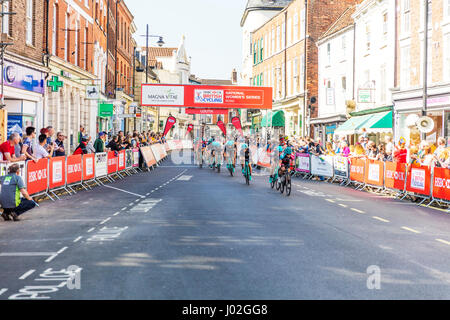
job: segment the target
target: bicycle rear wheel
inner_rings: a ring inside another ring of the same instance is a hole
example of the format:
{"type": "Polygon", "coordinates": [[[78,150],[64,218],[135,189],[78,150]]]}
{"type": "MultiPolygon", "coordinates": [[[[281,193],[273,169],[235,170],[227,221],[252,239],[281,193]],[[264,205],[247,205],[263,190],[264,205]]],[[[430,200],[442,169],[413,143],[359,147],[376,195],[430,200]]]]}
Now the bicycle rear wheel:
{"type": "Polygon", "coordinates": [[[290,196],[292,187],[290,174],[288,174],[288,176],[286,178],[286,195],[289,196],[290,196]]]}

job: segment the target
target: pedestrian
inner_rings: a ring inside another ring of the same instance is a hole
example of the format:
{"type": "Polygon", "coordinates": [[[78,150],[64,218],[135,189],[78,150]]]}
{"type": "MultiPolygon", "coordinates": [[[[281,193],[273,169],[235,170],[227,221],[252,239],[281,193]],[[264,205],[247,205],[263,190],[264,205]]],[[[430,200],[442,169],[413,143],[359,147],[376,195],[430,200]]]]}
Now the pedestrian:
{"type": "Polygon", "coordinates": [[[18,164],[12,164],[8,170],[8,175],[0,177],[1,192],[0,195],[0,204],[3,209],[2,217],[6,222],[12,217],[14,221],[20,221],[19,216],[29,210],[33,209],[36,205],[36,204],[27,192],[24,182],[20,174],[20,168],[18,164]],[[20,198],[21,194],[25,199],[20,198]]]}
{"type": "Polygon", "coordinates": [[[3,157],[3,161],[10,162],[14,162],[25,161],[26,159],[26,155],[21,155],[20,157],[16,157],[15,150],[15,146],[19,144],[20,140],[20,135],[17,133],[12,133],[7,141],[6,141],[0,145],[0,151],[3,157]]]}
{"type": "Polygon", "coordinates": [[[54,147],[53,143],[51,144],[50,149],[46,149],[45,147],[47,143],[47,138],[48,138],[46,134],[41,134],[38,138],[39,143],[38,144],[35,151],[34,156],[37,160],[44,158],[51,158],[53,155],[54,151],[54,147]]]}
{"type": "Polygon", "coordinates": [[[64,141],[66,137],[62,132],[58,132],[57,134],[57,138],[55,142],[56,146],[54,152],[54,156],[56,157],[65,156],[66,154],[64,145],[64,141]]]}
{"type": "Polygon", "coordinates": [[[95,141],[94,144],[94,148],[96,153],[100,153],[105,152],[105,146],[106,136],[105,132],[101,132],[100,131],[99,136],[95,141]]]}
{"type": "Polygon", "coordinates": [[[119,142],[119,137],[116,135],[115,134],[112,138],[112,140],[108,143],[107,148],[108,148],[112,151],[119,152],[121,148],[120,149],[119,142]]]}
{"type": "Polygon", "coordinates": [[[23,140],[23,142],[22,153],[26,155],[27,159],[36,160],[38,160],[33,157],[33,141],[36,137],[36,130],[35,128],[30,126],[25,129],[26,136],[23,140]]]}
{"type": "Polygon", "coordinates": [[[82,137],[86,136],[85,135],[85,129],[83,125],[80,125],[80,130],[78,134],[78,143],[80,144],[82,141],[82,137]]]}
{"type": "Polygon", "coordinates": [[[80,143],[75,150],[73,154],[74,155],[84,154],[88,154],[87,144],[88,142],[88,138],[84,136],[83,136],[80,143]]]}

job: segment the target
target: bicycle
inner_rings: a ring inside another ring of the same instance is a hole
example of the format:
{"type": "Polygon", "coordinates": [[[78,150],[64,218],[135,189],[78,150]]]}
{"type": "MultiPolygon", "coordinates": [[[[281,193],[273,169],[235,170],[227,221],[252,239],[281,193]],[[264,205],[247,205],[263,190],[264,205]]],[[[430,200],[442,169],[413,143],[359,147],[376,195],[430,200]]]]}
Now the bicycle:
{"type": "Polygon", "coordinates": [[[244,171],[244,175],[246,182],[247,185],[250,185],[250,180],[251,174],[250,176],[249,162],[247,161],[245,162],[244,171]]]}
{"type": "Polygon", "coordinates": [[[233,177],[235,169],[234,165],[232,160],[233,160],[229,155],[227,158],[227,168],[229,171],[231,176],[233,177]]]}
{"type": "Polygon", "coordinates": [[[284,170],[284,172],[280,172],[279,177],[279,190],[282,195],[286,190],[286,195],[289,196],[290,196],[292,188],[292,183],[291,179],[292,173],[290,166],[284,170]]]}

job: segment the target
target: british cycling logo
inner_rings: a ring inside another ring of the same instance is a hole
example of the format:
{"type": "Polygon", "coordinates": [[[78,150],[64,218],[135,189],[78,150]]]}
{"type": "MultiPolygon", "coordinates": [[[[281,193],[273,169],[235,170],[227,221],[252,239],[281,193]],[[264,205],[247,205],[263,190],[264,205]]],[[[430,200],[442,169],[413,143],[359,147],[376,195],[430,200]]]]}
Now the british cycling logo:
{"type": "Polygon", "coordinates": [[[224,95],[223,90],[195,90],[195,97],[194,102],[197,103],[211,103],[222,104],[224,101],[223,97],[224,95]]]}

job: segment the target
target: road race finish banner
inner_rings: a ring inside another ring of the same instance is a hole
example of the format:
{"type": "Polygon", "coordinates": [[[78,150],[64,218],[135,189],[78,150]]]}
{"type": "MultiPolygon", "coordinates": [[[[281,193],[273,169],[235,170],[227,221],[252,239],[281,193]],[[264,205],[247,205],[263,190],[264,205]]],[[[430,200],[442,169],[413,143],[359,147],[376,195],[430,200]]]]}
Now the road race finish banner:
{"type": "Polygon", "coordinates": [[[139,164],[140,152],[139,148],[136,148],[132,149],[132,167],[135,168],[139,167],[139,164]]]}
{"type": "Polygon", "coordinates": [[[67,170],[66,181],[68,185],[69,185],[81,182],[82,180],[82,156],[80,155],[71,155],[73,156],[68,156],[66,160],[66,172],[67,170]]]}
{"type": "Polygon", "coordinates": [[[349,163],[348,158],[339,156],[334,157],[334,176],[346,179],[350,178],[349,177],[349,163]]]}
{"type": "Polygon", "coordinates": [[[95,178],[95,164],[94,166],[95,160],[95,155],[93,154],[85,154],[87,155],[83,155],[83,169],[82,180],[85,181],[91,180],[95,178]]]}
{"type": "Polygon", "coordinates": [[[384,183],[384,163],[379,161],[370,160],[366,160],[365,180],[364,182],[369,185],[379,186],[383,187],[384,183]]]}
{"type": "Polygon", "coordinates": [[[126,154],[125,150],[121,150],[118,155],[118,171],[122,171],[126,169],[126,154]]]}
{"type": "Polygon", "coordinates": [[[228,114],[228,109],[210,108],[186,108],[185,110],[186,114],[198,114],[203,115],[201,114],[208,115],[224,115],[228,114]]]}
{"type": "Polygon", "coordinates": [[[322,176],[327,177],[333,177],[334,172],[333,165],[333,157],[331,156],[316,156],[312,155],[311,158],[311,173],[314,175],[322,176]]]}
{"type": "Polygon", "coordinates": [[[133,166],[133,151],[128,149],[125,154],[125,168],[128,169],[132,168],[133,166]]]}
{"type": "Polygon", "coordinates": [[[431,175],[430,169],[426,166],[413,166],[409,169],[408,173],[406,186],[406,190],[409,192],[415,193],[428,196],[430,195],[431,175]]]}
{"type": "Polygon", "coordinates": [[[385,188],[391,189],[402,190],[402,192],[405,188],[406,176],[406,164],[404,164],[393,162],[385,162],[385,180],[384,182],[385,188]]]}
{"type": "Polygon", "coordinates": [[[245,109],[272,109],[272,88],[268,87],[252,87],[230,86],[187,85],[142,84],[141,97],[141,106],[171,107],[202,108],[221,108],[230,109],[234,108],[245,109]]]}
{"type": "Polygon", "coordinates": [[[310,159],[309,154],[301,153],[296,153],[296,169],[294,169],[298,172],[306,173],[310,173],[310,159]]]}
{"type": "Polygon", "coordinates": [[[243,136],[243,134],[240,118],[238,117],[233,117],[231,123],[232,121],[233,126],[239,131],[242,136],[243,136]]]}
{"type": "Polygon", "coordinates": [[[48,186],[48,158],[43,158],[45,159],[40,159],[37,163],[33,161],[27,161],[27,190],[30,195],[41,193],[46,191],[48,186]]]}
{"type": "Polygon", "coordinates": [[[225,137],[226,135],[226,129],[225,125],[223,121],[219,120],[220,121],[217,121],[216,125],[217,125],[224,135],[225,137]]]}
{"type": "Polygon", "coordinates": [[[364,183],[365,175],[365,161],[360,159],[351,159],[350,172],[350,179],[353,181],[364,183]]]}
{"type": "MultiPolygon", "coordinates": [[[[52,158],[49,160],[49,189],[53,189],[65,186],[66,182],[66,158],[67,157],[63,156],[62,157],[58,157],[52,158]]],[[[80,164],[80,173],[81,171],[81,162],[80,164]]]]}
{"type": "Polygon", "coordinates": [[[171,116],[170,115],[167,119],[164,131],[163,136],[166,136],[167,134],[174,125],[175,125],[176,121],[175,117],[171,116]]]}
{"type": "Polygon", "coordinates": [[[434,169],[433,188],[433,197],[439,199],[450,201],[450,169],[443,168],[439,168],[435,167],[434,169]]]}
{"type": "Polygon", "coordinates": [[[118,169],[118,155],[117,157],[114,151],[110,151],[107,155],[107,171],[108,175],[111,174],[116,173],[118,169]]]}
{"type": "Polygon", "coordinates": [[[96,178],[104,177],[107,176],[108,172],[107,167],[108,162],[107,159],[107,153],[96,153],[95,156],[95,174],[96,178]]]}
{"type": "Polygon", "coordinates": [[[141,151],[144,160],[148,168],[152,167],[152,166],[156,165],[157,162],[156,161],[154,155],[150,146],[140,147],[140,153],[141,151]]]}

